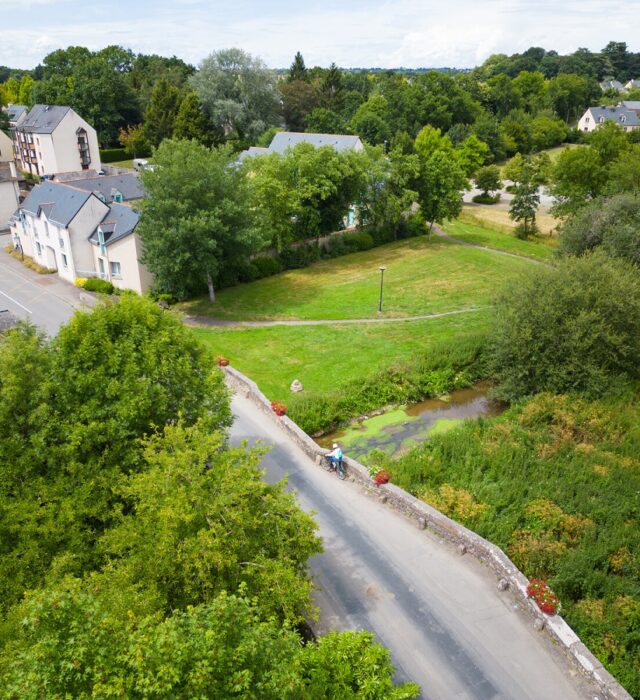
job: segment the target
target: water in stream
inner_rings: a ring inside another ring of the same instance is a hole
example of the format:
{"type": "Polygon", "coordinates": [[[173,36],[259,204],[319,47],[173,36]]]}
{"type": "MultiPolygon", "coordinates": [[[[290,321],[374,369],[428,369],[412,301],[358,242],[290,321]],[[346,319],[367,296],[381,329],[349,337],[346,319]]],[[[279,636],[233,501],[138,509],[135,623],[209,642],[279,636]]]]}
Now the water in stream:
{"type": "Polygon", "coordinates": [[[396,455],[428,439],[435,434],[451,429],[466,419],[497,415],[504,409],[501,405],[487,398],[488,384],[481,382],[471,388],[454,391],[444,399],[431,399],[369,418],[317,439],[319,446],[330,449],[333,442],[337,441],[345,453],[357,459],[375,448],[381,449],[391,455],[396,455]]]}

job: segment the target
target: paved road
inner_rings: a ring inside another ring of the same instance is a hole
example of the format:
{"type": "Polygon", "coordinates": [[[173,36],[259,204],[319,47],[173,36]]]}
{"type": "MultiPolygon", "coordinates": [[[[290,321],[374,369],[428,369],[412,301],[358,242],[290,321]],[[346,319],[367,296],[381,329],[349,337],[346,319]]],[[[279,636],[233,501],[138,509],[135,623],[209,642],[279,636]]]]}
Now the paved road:
{"type": "Polygon", "coordinates": [[[365,494],[352,482],[341,482],[315,465],[301,450],[290,443],[274,421],[260,412],[249,400],[236,395],[232,405],[235,420],[231,433],[233,442],[261,440],[273,446],[263,463],[271,483],[287,476],[304,510],[313,511],[324,541],[325,552],[310,562],[320,588],[316,601],[321,611],[319,633],[331,629],[372,629],[382,643],[391,648],[399,679],[411,679],[421,684],[424,698],[431,700],[590,700],[596,696],[566,664],[544,635],[536,632],[511,594],[497,592],[495,575],[473,558],[459,556],[453,548],[430,533],[418,530],[404,518],[365,494]]]}
{"type": "Polygon", "coordinates": [[[76,309],[84,307],[87,302],[91,303],[94,298],[72,285],[63,281],[56,275],[40,275],[24,267],[21,262],[8,255],[3,249],[9,241],[7,236],[0,236],[0,309],[8,309],[21,319],[30,320],[51,335],[55,334],[60,326],[68,321],[76,309]]]}

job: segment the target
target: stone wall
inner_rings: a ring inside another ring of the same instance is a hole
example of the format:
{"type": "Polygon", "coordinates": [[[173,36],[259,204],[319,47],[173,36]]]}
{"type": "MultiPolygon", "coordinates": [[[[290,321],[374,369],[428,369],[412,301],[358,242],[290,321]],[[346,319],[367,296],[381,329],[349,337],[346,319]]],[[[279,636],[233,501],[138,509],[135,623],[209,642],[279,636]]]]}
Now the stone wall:
{"type": "MultiPolygon", "coordinates": [[[[510,589],[519,599],[531,616],[536,629],[545,630],[566,654],[579,671],[597,685],[602,696],[601,700],[633,700],[630,695],[602,665],[561,617],[544,615],[527,596],[528,579],[522,574],[501,549],[393,484],[375,486],[366,468],[354,459],[345,456],[349,476],[383,503],[408,517],[420,529],[428,528],[456,546],[461,555],[471,554],[492,569],[498,580],[497,585],[500,590],[510,589]]],[[[249,399],[272,420],[277,421],[290,439],[318,464],[325,451],[321,448],[287,416],[277,417],[271,408],[270,403],[253,381],[231,367],[223,367],[227,382],[233,390],[249,399]]]]}

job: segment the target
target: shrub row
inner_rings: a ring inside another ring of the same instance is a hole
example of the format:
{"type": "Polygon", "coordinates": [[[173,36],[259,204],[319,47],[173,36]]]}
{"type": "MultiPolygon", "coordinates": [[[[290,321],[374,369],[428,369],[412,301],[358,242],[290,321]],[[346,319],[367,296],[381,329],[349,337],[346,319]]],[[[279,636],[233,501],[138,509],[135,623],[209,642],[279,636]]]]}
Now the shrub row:
{"type": "Polygon", "coordinates": [[[357,230],[334,236],[320,245],[314,240],[303,242],[284,248],[277,256],[259,255],[248,261],[240,261],[232,266],[226,266],[218,275],[217,284],[218,288],[232,287],[239,283],[250,282],[280,273],[284,270],[305,268],[321,259],[329,259],[367,250],[389,242],[425,234],[426,229],[423,217],[419,212],[401,221],[396,228],[357,230]]]}
{"type": "Polygon", "coordinates": [[[76,285],[88,291],[110,295],[114,293],[115,289],[112,283],[107,280],[103,280],[98,278],[77,278],[75,282],[76,285]]]}
{"type": "Polygon", "coordinates": [[[22,262],[24,266],[40,274],[51,274],[57,271],[56,270],[41,265],[32,258],[26,255],[23,255],[11,245],[5,246],[5,251],[22,262]]]}
{"type": "Polygon", "coordinates": [[[483,193],[480,193],[472,197],[472,201],[475,203],[491,205],[499,202],[501,198],[501,194],[491,195],[483,193]]]}
{"type": "Polygon", "coordinates": [[[100,149],[100,156],[102,163],[110,163],[127,160],[129,157],[126,152],[125,148],[112,148],[108,149],[100,149]]]}
{"type": "Polygon", "coordinates": [[[323,393],[303,393],[292,396],[288,406],[289,416],[308,434],[317,435],[334,429],[354,418],[385,406],[416,402],[425,398],[438,396],[455,389],[468,387],[477,379],[487,375],[485,352],[486,339],[484,335],[476,334],[459,339],[454,343],[436,345],[423,356],[414,361],[396,365],[373,373],[365,379],[346,383],[339,390],[323,393]]]}

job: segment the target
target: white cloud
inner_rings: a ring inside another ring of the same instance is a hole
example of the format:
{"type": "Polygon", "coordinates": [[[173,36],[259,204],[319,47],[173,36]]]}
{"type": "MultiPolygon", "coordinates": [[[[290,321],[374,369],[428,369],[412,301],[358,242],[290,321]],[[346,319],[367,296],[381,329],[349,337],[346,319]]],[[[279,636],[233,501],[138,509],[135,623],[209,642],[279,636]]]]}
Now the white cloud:
{"type": "MultiPolygon", "coordinates": [[[[31,68],[51,50],[78,43],[93,49],[119,43],[142,53],[176,54],[195,64],[214,50],[236,45],[263,58],[272,67],[288,66],[295,52],[301,50],[308,65],[328,65],[332,60],[342,66],[474,66],[494,52],[515,53],[535,44],[567,53],[583,45],[597,51],[610,40],[626,40],[631,49],[638,50],[637,1],[618,3],[611,0],[571,0],[562,4],[548,0],[461,0],[446,5],[432,0],[371,0],[366,6],[358,0],[327,0],[321,8],[317,2],[300,0],[294,11],[283,6],[240,0],[230,7],[226,2],[195,0],[156,0],[151,5],[138,1],[130,11],[104,13],[99,20],[78,22],[77,4],[61,0],[22,0],[21,5],[33,6],[25,23],[23,14],[5,14],[3,19],[15,17],[15,28],[4,26],[0,31],[0,64],[31,68]],[[36,5],[61,5],[52,18],[51,6],[43,10],[41,23],[36,5]]],[[[81,17],[92,16],[89,8],[81,17]]],[[[10,3],[0,0],[0,8],[10,3]]]]}

